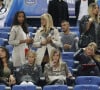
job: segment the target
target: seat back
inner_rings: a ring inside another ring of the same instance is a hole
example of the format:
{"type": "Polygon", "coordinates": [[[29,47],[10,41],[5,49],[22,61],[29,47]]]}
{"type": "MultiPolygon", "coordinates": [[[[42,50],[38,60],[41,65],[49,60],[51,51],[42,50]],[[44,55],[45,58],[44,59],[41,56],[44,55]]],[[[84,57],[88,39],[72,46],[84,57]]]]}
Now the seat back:
{"type": "Polygon", "coordinates": [[[5,90],[5,85],[0,85],[0,90],[5,90]]]}
{"type": "Polygon", "coordinates": [[[96,85],[76,85],[74,88],[74,90],[99,90],[99,87],[96,85]]]}
{"type": "Polygon", "coordinates": [[[44,90],[68,90],[68,87],[65,85],[46,85],[48,86],[44,86],[43,89],[44,90]]]}
{"type": "Polygon", "coordinates": [[[100,85],[100,77],[96,76],[78,76],[75,81],[77,85],[86,84],[99,85],[100,85]]]}
{"type": "Polygon", "coordinates": [[[31,86],[27,85],[14,85],[12,88],[12,90],[36,90],[36,86],[30,85],[31,86]]]}

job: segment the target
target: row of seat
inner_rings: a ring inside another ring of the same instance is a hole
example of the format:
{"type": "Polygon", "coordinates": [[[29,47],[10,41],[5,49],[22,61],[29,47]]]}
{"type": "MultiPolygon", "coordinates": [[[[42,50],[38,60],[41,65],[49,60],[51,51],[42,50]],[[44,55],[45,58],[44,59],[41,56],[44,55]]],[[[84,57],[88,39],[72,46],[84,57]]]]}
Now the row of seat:
{"type": "MultiPolygon", "coordinates": [[[[43,89],[44,90],[100,90],[99,87],[100,86],[94,85],[75,85],[75,87],[71,89],[66,85],[46,85],[48,86],[44,86],[43,89]]],[[[30,85],[28,86],[16,85],[12,87],[12,90],[43,90],[41,88],[37,89],[36,86],[32,86],[30,85]]],[[[4,85],[0,85],[0,90],[5,90],[5,86],[4,85]]]]}

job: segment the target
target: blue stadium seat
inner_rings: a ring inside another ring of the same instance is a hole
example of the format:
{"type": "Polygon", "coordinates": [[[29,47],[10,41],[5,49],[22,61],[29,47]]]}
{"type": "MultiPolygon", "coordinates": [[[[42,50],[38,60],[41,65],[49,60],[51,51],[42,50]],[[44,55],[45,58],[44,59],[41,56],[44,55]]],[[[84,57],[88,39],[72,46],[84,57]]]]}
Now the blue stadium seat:
{"type": "Polygon", "coordinates": [[[0,38],[0,46],[5,46],[5,42],[3,38],[0,38]]]}
{"type": "Polygon", "coordinates": [[[76,85],[74,88],[74,90],[99,90],[99,87],[96,85],[76,85]]]}
{"type": "Polygon", "coordinates": [[[29,32],[36,33],[36,31],[37,27],[28,27],[29,32]]]}
{"type": "Polygon", "coordinates": [[[12,90],[36,90],[36,86],[31,85],[31,86],[24,85],[26,86],[22,85],[14,85],[12,88],[12,90]]]}
{"type": "Polygon", "coordinates": [[[96,85],[100,85],[100,77],[96,76],[78,76],[75,81],[76,83],[76,85],[89,84],[96,85]]]}
{"type": "Polygon", "coordinates": [[[68,67],[68,68],[73,75],[73,72],[72,67],[68,67]]]}
{"type": "Polygon", "coordinates": [[[7,39],[8,39],[9,35],[8,32],[0,32],[0,38],[7,39]]]}
{"type": "Polygon", "coordinates": [[[13,47],[12,45],[6,45],[6,47],[9,52],[10,56],[12,55],[13,47]]]}
{"type": "Polygon", "coordinates": [[[10,28],[12,27],[2,27],[4,28],[0,28],[0,32],[10,32],[10,28]]]}
{"type": "Polygon", "coordinates": [[[73,60],[73,58],[74,52],[62,52],[62,59],[67,60],[73,60]]]}
{"type": "Polygon", "coordinates": [[[46,85],[48,86],[44,86],[43,89],[44,90],[68,90],[68,89],[67,85],[46,85]]]}
{"type": "Polygon", "coordinates": [[[69,66],[67,67],[72,67],[73,69],[74,65],[74,61],[72,60],[68,60],[64,59],[66,60],[63,59],[64,62],[67,62],[65,63],[69,66]]]}
{"type": "Polygon", "coordinates": [[[5,85],[0,85],[0,90],[5,90],[6,85],[5,87],[5,85]]]}

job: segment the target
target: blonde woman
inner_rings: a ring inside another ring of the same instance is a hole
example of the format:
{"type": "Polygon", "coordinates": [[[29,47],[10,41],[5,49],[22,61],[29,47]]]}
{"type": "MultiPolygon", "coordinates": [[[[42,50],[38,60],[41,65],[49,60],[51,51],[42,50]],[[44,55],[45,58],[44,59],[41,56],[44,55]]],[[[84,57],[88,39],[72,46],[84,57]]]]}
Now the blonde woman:
{"type": "Polygon", "coordinates": [[[82,49],[81,49],[74,54],[74,59],[79,61],[79,64],[77,68],[78,70],[77,75],[79,76],[83,76],[81,75],[86,76],[91,76],[89,75],[94,76],[99,76],[100,75],[98,65],[97,67],[97,63],[96,63],[94,58],[96,50],[97,50],[97,46],[96,43],[92,42],[90,43],[89,43],[87,47],[82,49]]]}
{"type": "Polygon", "coordinates": [[[53,21],[51,15],[47,13],[46,13],[42,15],[41,18],[41,28],[40,26],[39,30],[37,30],[34,40],[33,46],[37,48],[37,58],[36,63],[40,65],[42,64],[43,67],[44,65],[44,64],[48,62],[50,58],[49,57],[52,50],[52,49],[61,47],[61,43],[59,33],[57,29],[53,26],[53,21]]]}
{"type": "Polygon", "coordinates": [[[50,59],[49,63],[45,65],[44,73],[47,84],[65,84],[66,82],[66,78],[71,78],[72,80],[73,76],[72,75],[68,69],[67,65],[65,64],[67,63],[62,62],[60,51],[56,49],[52,50],[50,57],[50,59]]]}
{"type": "Polygon", "coordinates": [[[83,32],[88,32],[86,33],[92,36],[92,38],[90,39],[93,39],[91,40],[95,42],[96,38],[96,33],[95,29],[96,25],[95,24],[97,23],[97,19],[99,8],[97,4],[95,3],[91,3],[89,6],[88,13],[89,11],[89,15],[87,15],[83,16],[83,17],[80,22],[80,34],[85,33],[83,32]]]}
{"type": "Polygon", "coordinates": [[[36,64],[35,65],[36,57],[36,53],[33,51],[28,51],[27,56],[28,63],[25,64],[20,67],[19,73],[20,77],[17,77],[20,79],[17,79],[21,82],[18,82],[22,85],[35,85],[33,84],[37,85],[40,79],[41,74],[42,76],[42,71],[41,66],[40,66],[36,64]]]}

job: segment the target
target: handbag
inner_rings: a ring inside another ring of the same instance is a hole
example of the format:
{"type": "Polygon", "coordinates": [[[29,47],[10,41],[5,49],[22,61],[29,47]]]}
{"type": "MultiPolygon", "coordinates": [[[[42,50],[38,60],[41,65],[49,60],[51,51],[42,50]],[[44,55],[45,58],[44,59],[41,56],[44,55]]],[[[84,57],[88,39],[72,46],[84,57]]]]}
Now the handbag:
{"type": "Polygon", "coordinates": [[[93,42],[93,38],[88,32],[84,32],[84,33],[80,35],[78,45],[80,48],[84,48],[85,47],[91,42],[93,42]]]}

